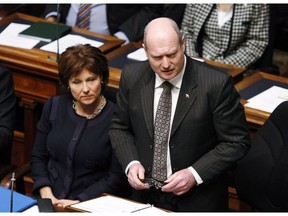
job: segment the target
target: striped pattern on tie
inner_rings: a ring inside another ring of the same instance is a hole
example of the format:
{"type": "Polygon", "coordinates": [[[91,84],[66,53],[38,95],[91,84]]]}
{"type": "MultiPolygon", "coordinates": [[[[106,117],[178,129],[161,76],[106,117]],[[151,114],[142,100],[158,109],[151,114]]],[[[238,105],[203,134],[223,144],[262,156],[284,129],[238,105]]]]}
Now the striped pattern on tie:
{"type": "Polygon", "coordinates": [[[89,28],[90,18],[90,14],[92,6],[92,4],[80,4],[79,10],[77,16],[76,26],[80,28],[87,29],[89,28]]]}

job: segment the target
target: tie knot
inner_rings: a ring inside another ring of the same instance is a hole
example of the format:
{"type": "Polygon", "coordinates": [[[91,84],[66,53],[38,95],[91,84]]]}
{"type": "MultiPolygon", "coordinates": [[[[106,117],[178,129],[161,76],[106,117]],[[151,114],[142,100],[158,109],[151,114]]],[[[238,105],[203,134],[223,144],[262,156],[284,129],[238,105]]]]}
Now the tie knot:
{"type": "Polygon", "coordinates": [[[171,89],[173,85],[168,81],[164,81],[162,84],[163,89],[166,90],[171,90],[171,89]]]}
{"type": "Polygon", "coordinates": [[[81,9],[86,9],[91,8],[92,4],[89,4],[81,3],[80,6],[81,9]]]}

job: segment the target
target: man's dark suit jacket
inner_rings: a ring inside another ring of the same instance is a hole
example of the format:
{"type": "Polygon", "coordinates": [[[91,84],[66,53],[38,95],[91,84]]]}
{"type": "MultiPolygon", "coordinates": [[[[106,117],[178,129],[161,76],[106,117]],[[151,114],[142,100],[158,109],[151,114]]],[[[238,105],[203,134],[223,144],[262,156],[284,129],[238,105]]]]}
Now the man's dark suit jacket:
{"type": "Polygon", "coordinates": [[[14,125],[15,121],[16,99],[14,92],[14,86],[12,76],[12,72],[5,67],[0,65],[0,164],[7,164],[11,163],[11,154],[13,135],[14,125]]]}
{"type": "MultiPolygon", "coordinates": [[[[145,26],[153,19],[161,16],[163,6],[159,4],[107,4],[107,19],[108,25],[111,35],[115,34],[116,32],[121,31],[126,34],[130,41],[138,41],[142,39],[145,26]]],[[[70,4],[60,4],[59,10],[61,15],[60,18],[60,22],[65,23],[66,21],[66,16],[68,15],[70,4]]],[[[44,14],[46,15],[50,12],[57,11],[57,5],[53,4],[47,4],[44,14]]]]}
{"type": "MultiPolygon", "coordinates": [[[[178,211],[223,211],[228,207],[227,183],[224,178],[227,170],[232,165],[248,151],[250,144],[249,133],[247,128],[244,110],[241,104],[239,95],[235,89],[232,78],[229,74],[205,63],[187,58],[187,63],[183,78],[171,131],[171,136],[169,146],[173,173],[190,166],[194,168],[203,180],[202,184],[195,186],[187,193],[178,197],[178,211]]],[[[153,106],[155,75],[148,62],[142,62],[125,66],[122,73],[116,110],[113,117],[110,135],[112,146],[124,170],[132,160],[139,160],[144,167],[146,174],[151,176],[153,156],[153,106]]],[[[143,191],[133,191],[135,195],[139,197],[143,191]]],[[[145,199],[137,199],[143,202],[145,199]]]]}

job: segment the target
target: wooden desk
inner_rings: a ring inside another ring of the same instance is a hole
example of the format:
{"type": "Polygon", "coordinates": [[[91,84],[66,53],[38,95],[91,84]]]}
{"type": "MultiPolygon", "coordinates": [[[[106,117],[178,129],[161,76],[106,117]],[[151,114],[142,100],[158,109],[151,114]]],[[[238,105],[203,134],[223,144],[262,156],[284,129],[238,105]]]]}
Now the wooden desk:
{"type": "MultiPolygon", "coordinates": [[[[247,103],[247,99],[248,99],[260,93],[265,90],[274,85],[286,88],[288,88],[288,78],[270,74],[262,72],[256,72],[246,77],[241,81],[235,85],[236,88],[242,97],[241,102],[244,105],[247,103]],[[262,86],[261,84],[260,82],[262,82],[262,86]]],[[[244,106],[247,121],[249,125],[249,128],[252,129],[258,130],[264,123],[270,115],[271,113],[247,107],[244,106]]]]}
{"type": "MultiPolygon", "coordinates": [[[[0,63],[7,67],[13,72],[13,76],[16,96],[20,99],[20,106],[24,109],[23,117],[24,127],[23,125],[24,139],[22,149],[25,153],[19,154],[24,158],[18,158],[18,163],[23,164],[30,161],[30,155],[34,142],[34,138],[36,130],[36,125],[39,119],[42,109],[41,105],[52,96],[59,94],[60,90],[58,76],[58,65],[56,61],[56,53],[47,52],[36,48],[31,49],[31,50],[0,45],[0,63]]],[[[72,30],[73,33],[78,33],[84,36],[92,37],[98,40],[102,40],[105,43],[99,48],[102,52],[106,53],[120,46],[124,41],[112,36],[98,34],[73,27],[72,30]]],[[[43,19],[19,13],[16,13],[6,17],[0,21],[0,28],[4,29],[10,22],[23,22],[31,24],[36,21],[44,21],[43,19]]],[[[118,83],[120,72],[114,69],[111,69],[111,75],[108,85],[115,87],[118,83]]],[[[18,136],[15,140],[19,141],[18,136]]],[[[17,131],[17,133],[21,137],[17,131]]]]}
{"type": "Polygon", "coordinates": [[[242,80],[243,76],[247,69],[245,68],[239,67],[234,65],[226,64],[219,62],[217,62],[209,60],[205,60],[206,63],[222,68],[227,69],[229,74],[233,77],[235,84],[242,80]]]}
{"type": "MultiPolygon", "coordinates": [[[[142,45],[139,41],[139,43],[132,42],[128,44],[120,47],[114,50],[106,55],[109,61],[109,65],[114,68],[122,69],[124,64],[127,63],[136,62],[138,61],[128,59],[127,56],[130,53],[142,47],[142,45]]],[[[233,65],[226,64],[209,60],[205,60],[206,63],[222,68],[227,69],[228,73],[234,78],[234,82],[236,83],[242,80],[242,76],[246,70],[246,68],[244,68],[233,65]]]]}

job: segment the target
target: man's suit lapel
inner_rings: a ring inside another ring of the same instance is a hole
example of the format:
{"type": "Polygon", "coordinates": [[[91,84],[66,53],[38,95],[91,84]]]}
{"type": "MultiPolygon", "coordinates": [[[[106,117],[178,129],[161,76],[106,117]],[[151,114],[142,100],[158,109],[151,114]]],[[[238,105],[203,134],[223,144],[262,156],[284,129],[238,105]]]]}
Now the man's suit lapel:
{"type": "MultiPolygon", "coordinates": [[[[195,65],[191,59],[187,56],[187,63],[183,78],[182,84],[179,95],[177,106],[175,112],[171,133],[171,137],[172,136],[183,120],[185,116],[190,109],[194,102],[197,96],[195,92],[197,85],[196,81],[197,73],[195,69],[195,65]]],[[[150,75],[143,77],[144,82],[144,86],[141,91],[141,101],[143,109],[143,113],[148,131],[149,131],[149,135],[153,138],[154,125],[153,124],[153,112],[154,92],[155,84],[154,73],[152,70],[149,72],[144,72],[150,75]]]]}
{"type": "Polygon", "coordinates": [[[142,90],[141,91],[141,99],[144,115],[145,120],[148,131],[152,139],[153,137],[154,132],[153,117],[153,111],[154,93],[155,79],[152,77],[154,77],[154,73],[151,68],[151,72],[144,72],[151,75],[151,76],[144,77],[144,82],[145,84],[142,90]]]}
{"type": "Polygon", "coordinates": [[[188,112],[196,99],[197,95],[196,96],[195,90],[197,86],[196,80],[197,73],[195,69],[195,65],[189,57],[187,57],[187,63],[183,78],[183,79],[179,95],[178,101],[175,112],[171,131],[171,136],[174,136],[173,135],[188,112]]]}

